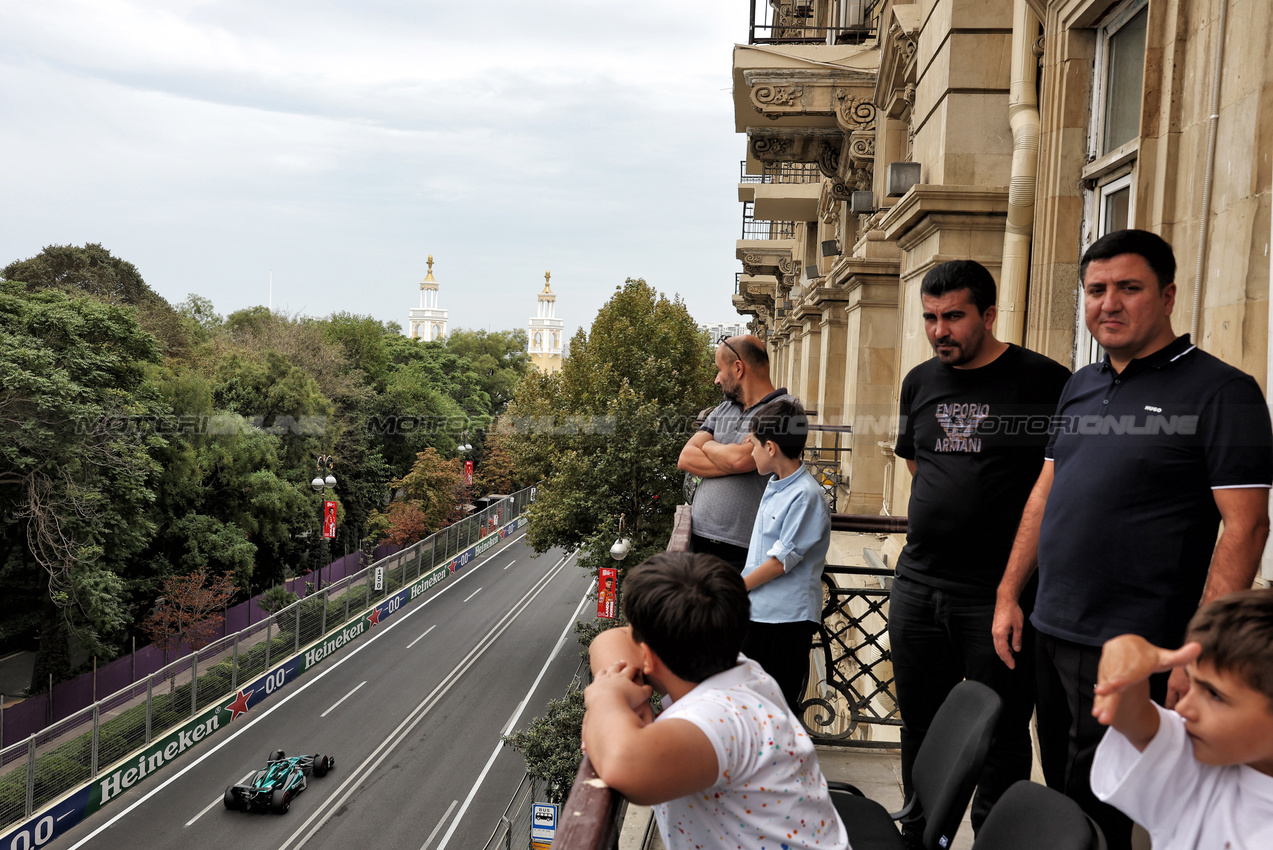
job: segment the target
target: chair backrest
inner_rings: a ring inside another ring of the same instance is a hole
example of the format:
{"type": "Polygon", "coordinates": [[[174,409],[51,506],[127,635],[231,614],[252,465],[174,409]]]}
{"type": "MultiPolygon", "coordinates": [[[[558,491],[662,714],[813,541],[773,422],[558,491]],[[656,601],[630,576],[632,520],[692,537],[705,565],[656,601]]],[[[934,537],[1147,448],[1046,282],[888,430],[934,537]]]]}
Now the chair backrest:
{"type": "Polygon", "coordinates": [[[986,757],[1003,702],[991,688],[976,681],[963,681],[954,687],[937,712],[916,757],[912,772],[916,801],[926,820],[923,842],[927,850],[945,850],[953,839],[972,795],[986,757]]]}
{"type": "Polygon", "coordinates": [[[1014,850],[1025,847],[1053,850],[1104,850],[1105,842],[1099,828],[1086,816],[1077,803],[1059,792],[1042,785],[1024,780],[1016,783],[1005,792],[989,813],[973,844],[973,850],[1014,850]]]}

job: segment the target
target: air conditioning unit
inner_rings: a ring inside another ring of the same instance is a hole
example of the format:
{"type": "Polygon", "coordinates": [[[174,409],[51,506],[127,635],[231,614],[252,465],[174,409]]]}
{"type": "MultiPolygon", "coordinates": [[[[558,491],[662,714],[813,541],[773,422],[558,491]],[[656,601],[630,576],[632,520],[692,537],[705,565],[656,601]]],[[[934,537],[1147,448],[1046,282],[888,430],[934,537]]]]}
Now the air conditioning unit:
{"type": "Polygon", "coordinates": [[[886,174],[887,197],[901,197],[912,187],[921,181],[921,164],[916,162],[893,162],[888,164],[886,174]]]}
{"type": "Polygon", "coordinates": [[[874,198],[873,192],[858,190],[851,193],[850,202],[850,212],[855,215],[869,214],[875,211],[874,198]]]}

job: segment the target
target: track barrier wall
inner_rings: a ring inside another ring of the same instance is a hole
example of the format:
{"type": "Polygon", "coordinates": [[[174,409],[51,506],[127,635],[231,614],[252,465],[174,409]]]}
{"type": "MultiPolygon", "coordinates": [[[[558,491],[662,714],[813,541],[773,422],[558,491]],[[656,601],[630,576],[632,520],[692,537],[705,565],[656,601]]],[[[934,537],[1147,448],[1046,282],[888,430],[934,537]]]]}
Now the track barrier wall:
{"type": "Polygon", "coordinates": [[[187,749],[225,728],[316,665],[358,639],[528,523],[523,515],[535,494],[530,487],[332,584],[159,670],[18,743],[0,750],[0,829],[17,823],[0,838],[0,850],[33,850],[60,836],[147,776],[179,758],[187,749]]]}

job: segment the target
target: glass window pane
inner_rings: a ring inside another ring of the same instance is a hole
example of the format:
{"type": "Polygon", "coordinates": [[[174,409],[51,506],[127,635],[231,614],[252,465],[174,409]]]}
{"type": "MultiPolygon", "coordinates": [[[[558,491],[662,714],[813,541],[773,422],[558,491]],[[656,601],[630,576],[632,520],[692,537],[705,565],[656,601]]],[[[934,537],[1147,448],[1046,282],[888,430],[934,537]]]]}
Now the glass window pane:
{"type": "Polygon", "coordinates": [[[1105,154],[1138,136],[1143,84],[1143,71],[1146,35],[1147,7],[1144,7],[1123,26],[1109,37],[1107,71],[1105,83],[1105,107],[1101,154],[1105,154]]]}
{"type": "Polygon", "coordinates": [[[1126,186],[1104,196],[1103,201],[1104,207],[1102,219],[1101,235],[1127,228],[1129,219],[1130,187],[1126,186]]]}

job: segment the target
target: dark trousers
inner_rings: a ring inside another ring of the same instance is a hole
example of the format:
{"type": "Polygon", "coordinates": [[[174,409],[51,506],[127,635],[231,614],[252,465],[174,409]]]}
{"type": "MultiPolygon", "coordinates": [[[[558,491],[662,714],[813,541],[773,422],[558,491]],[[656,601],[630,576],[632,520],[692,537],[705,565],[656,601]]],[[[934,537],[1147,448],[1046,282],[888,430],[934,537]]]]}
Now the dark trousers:
{"type": "MultiPolygon", "coordinates": [[[[1091,715],[1101,647],[1084,645],[1039,633],[1036,637],[1036,665],[1038,705],[1037,722],[1041,763],[1048,786],[1069,796],[1099,825],[1106,838],[1109,850],[1130,850],[1132,821],[1118,810],[1098,800],[1090,790],[1090,771],[1096,748],[1107,729],[1091,715]]],[[[1163,674],[1150,677],[1151,699],[1161,704],[1166,697],[1167,675],[1163,674]]]]}
{"type": "Polygon", "coordinates": [[[813,635],[819,624],[809,621],[782,623],[768,623],[751,621],[742,648],[743,654],[755,661],[776,681],[793,714],[799,717],[799,704],[805,688],[809,666],[809,658],[813,635]]]}
{"type": "MultiPolygon", "coordinates": [[[[995,654],[992,631],[995,598],[960,595],[898,577],[891,591],[888,624],[896,690],[901,719],[902,779],[907,799],[913,794],[912,770],[917,753],[940,706],[954,686],[964,679],[985,683],[1000,696],[1004,704],[972,804],[971,819],[974,830],[979,829],[992,806],[1012,783],[1030,777],[1032,757],[1029,723],[1033,708],[1032,647],[1026,645],[1017,656],[1017,668],[1011,671],[995,654]]],[[[903,831],[909,846],[917,846],[925,826],[922,817],[903,822],[903,831]]],[[[1024,641],[1033,639],[1033,628],[1027,625],[1024,641]]]]}
{"type": "Polygon", "coordinates": [[[733,566],[741,573],[745,567],[748,550],[747,546],[740,546],[702,536],[691,532],[689,547],[690,552],[715,555],[733,566]]]}

